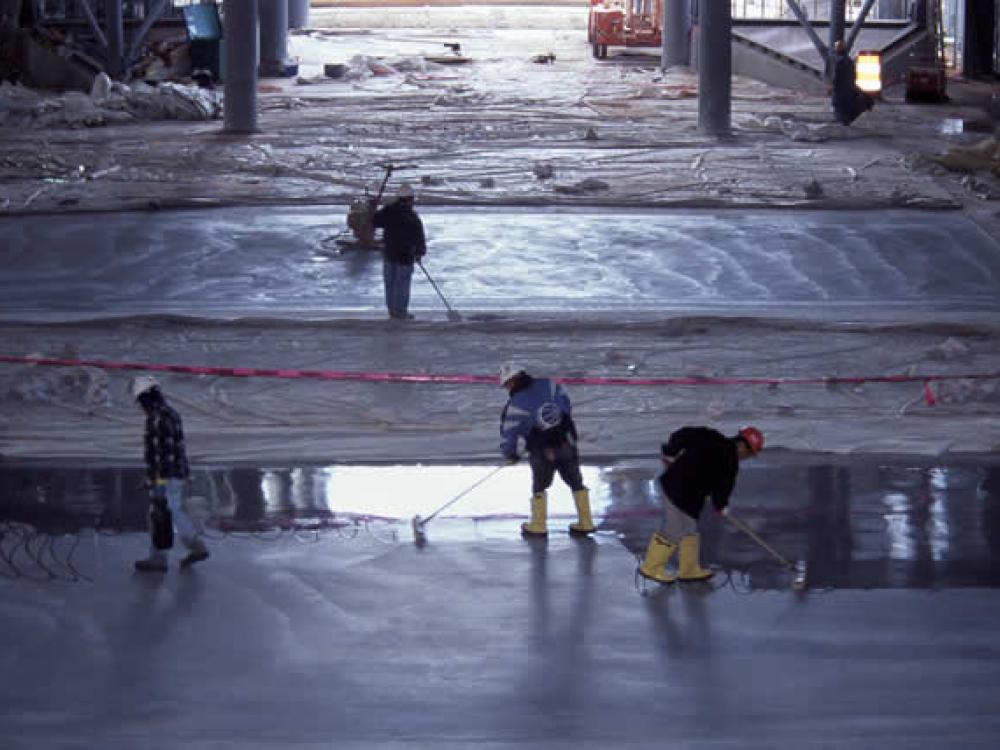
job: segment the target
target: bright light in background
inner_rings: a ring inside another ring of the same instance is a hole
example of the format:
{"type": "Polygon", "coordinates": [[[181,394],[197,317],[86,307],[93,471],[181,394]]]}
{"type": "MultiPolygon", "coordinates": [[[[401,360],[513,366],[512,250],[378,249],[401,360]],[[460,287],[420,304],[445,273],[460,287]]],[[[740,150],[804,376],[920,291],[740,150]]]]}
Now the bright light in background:
{"type": "MultiPolygon", "coordinates": [[[[325,475],[326,507],[335,512],[408,519],[417,514],[426,517],[494,470],[496,466],[344,466],[326,467],[321,470],[325,475]]],[[[504,468],[443,512],[442,516],[478,517],[513,514],[524,515],[528,514],[531,491],[531,472],[526,463],[504,468]]],[[[556,476],[549,493],[549,517],[576,514],[571,490],[556,476]]],[[[590,489],[592,508],[599,514],[607,504],[607,492],[598,467],[582,466],[584,484],[590,489]]]]}
{"type": "Polygon", "coordinates": [[[903,493],[893,492],[884,495],[883,502],[887,509],[883,515],[890,547],[889,558],[897,560],[914,560],[913,528],[909,515],[912,505],[908,497],[903,493]]]}
{"type": "Polygon", "coordinates": [[[950,530],[947,516],[945,510],[945,502],[947,498],[948,478],[948,471],[944,468],[935,468],[930,470],[930,482],[932,502],[929,509],[929,514],[927,534],[933,560],[940,561],[948,558],[949,542],[950,530]]]}
{"type": "Polygon", "coordinates": [[[875,51],[862,51],[858,53],[856,64],[856,85],[864,92],[875,95],[880,94],[882,89],[880,53],[875,51]]]}

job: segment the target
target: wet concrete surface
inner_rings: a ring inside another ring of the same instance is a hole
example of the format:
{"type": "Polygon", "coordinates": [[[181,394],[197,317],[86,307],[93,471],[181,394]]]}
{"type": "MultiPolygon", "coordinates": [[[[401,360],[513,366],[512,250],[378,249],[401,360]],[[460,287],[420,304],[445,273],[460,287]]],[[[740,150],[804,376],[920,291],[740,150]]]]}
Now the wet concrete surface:
{"type": "MultiPolygon", "coordinates": [[[[419,208],[430,240],[426,266],[456,309],[473,313],[662,314],[669,311],[739,313],[781,317],[857,319],[961,316],[967,321],[977,314],[995,317],[1000,307],[1000,254],[995,241],[962,214],[945,212],[619,210],[419,208]]],[[[202,317],[267,316],[281,317],[384,314],[380,255],[369,251],[338,252],[327,240],[345,227],[345,207],[326,206],[210,209],[200,210],[8,218],[0,220],[0,239],[9,259],[0,277],[0,317],[7,320],[50,320],[160,314],[202,317]]],[[[410,307],[420,316],[444,312],[433,288],[417,273],[410,307]]]]}
{"type": "Polygon", "coordinates": [[[594,539],[574,540],[561,531],[570,503],[565,487],[553,490],[553,532],[545,543],[515,537],[526,503],[526,472],[502,471],[427,527],[429,544],[418,548],[394,516],[428,512],[489,471],[489,466],[354,466],[201,469],[192,481],[195,513],[206,520],[212,558],[194,569],[147,575],[132,573],[131,562],[146,552],[140,472],[134,468],[1,465],[3,509],[0,601],[0,730],[5,748],[352,748],[413,747],[564,748],[654,747],[689,748],[992,748],[1000,741],[997,561],[1000,550],[1000,466],[987,459],[925,463],[871,457],[840,462],[812,456],[775,456],[744,466],[733,507],[778,549],[810,561],[810,588],[796,593],[757,549],[710,517],[705,524],[705,559],[719,569],[714,582],[642,590],[634,581],[635,552],[657,520],[649,465],[586,467],[602,526],[594,539]]]}
{"type": "MultiPolygon", "coordinates": [[[[843,459],[789,454],[743,465],[732,511],[790,561],[805,563],[808,586],[814,589],[1000,587],[1000,462],[986,458],[940,463],[873,457],[843,459]]],[[[337,466],[211,468],[196,471],[190,483],[188,505],[214,540],[230,535],[271,540],[287,535],[370,535],[392,543],[412,543],[411,518],[436,516],[424,529],[432,545],[519,541],[519,522],[526,517],[530,474],[525,466],[506,467],[449,506],[449,502],[492,472],[497,467],[469,465],[341,465],[337,466]]],[[[146,495],[140,469],[87,466],[64,468],[9,463],[0,466],[0,492],[5,499],[0,517],[8,531],[0,541],[5,574],[70,576],[69,537],[89,538],[91,534],[141,533],[145,529],[146,495]],[[46,538],[66,537],[48,557],[40,551],[46,538]]],[[[661,517],[653,464],[628,464],[583,467],[602,539],[639,556],[661,517]]],[[[784,590],[791,577],[764,549],[712,512],[702,518],[704,560],[720,571],[720,578],[745,588],[784,590]]],[[[562,535],[575,514],[571,493],[557,482],[550,492],[549,516],[553,534],[562,535]]]]}
{"type": "MultiPolygon", "coordinates": [[[[143,576],[131,572],[131,561],[145,552],[144,534],[112,531],[83,535],[73,557],[84,579],[2,576],[0,589],[0,724],[5,748],[372,748],[395,747],[586,748],[632,747],[711,748],[993,748],[999,739],[1000,654],[994,637],[1000,601],[986,571],[996,565],[997,469],[974,464],[922,466],[871,461],[859,472],[813,462],[786,465],[779,493],[773,467],[757,468],[743,477],[737,506],[777,547],[827,551],[827,559],[877,560],[882,571],[917,564],[922,573],[888,580],[893,589],[757,589],[730,581],[638,591],[633,582],[635,559],[616,533],[578,541],[558,533],[540,544],[512,538],[516,519],[498,519],[495,534],[461,517],[429,528],[430,543],[422,548],[392,534],[392,524],[321,532],[214,534],[211,559],[195,569],[143,576]],[[953,559],[980,570],[974,589],[945,575],[953,559]],[[823,519],[798,532],[798,516],[819,506],[823,519]],[[463,531],[461,540],[444,534],[446,527],[463,531]],[[935,590],[903,588],[934,583],[935,590]]],[[[23,498],[12,507],[64,504],[69,515],[123,512],[105,500],[108,482],[128,487],[137,474],[118,470],[32,473],[9,466],[3,477],[4,496],[23,498]],[[91,488],[88,501],[71,488],[91,488]]],[[[320,507],[297,507],[293,491],[292,474],[229,473],[236,490],[254,485],[256,494],[238,503],[249,524],[298,509],[303,518],[321,516],[320,507]]],[[[596,485],[606,517],[608,497],[642,499],[649,478],[639,473],[596,485]]],[[[752,563],[758,552],[709,529],[708,560],[752,563]]],[[[625,527],[640,537],[649,518],[638,513],[625,527]]],[[[648,510],[641,500],[628,510],[648,510]]]]}

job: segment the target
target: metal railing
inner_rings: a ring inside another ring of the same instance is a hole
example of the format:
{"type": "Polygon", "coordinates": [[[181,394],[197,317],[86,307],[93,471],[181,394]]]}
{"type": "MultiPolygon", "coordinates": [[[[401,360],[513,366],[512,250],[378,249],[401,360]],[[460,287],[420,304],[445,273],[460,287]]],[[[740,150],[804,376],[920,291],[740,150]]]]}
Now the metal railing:
{"type": "MultiPolygon", "coordinates": [[[[789,8],[785,0],[731,0],[732,14],[734,19],[756,20],[776,20],[785,19],[794,20],[795,16],[789,8]]],[[[874,19],[905,19],[908,2],[878,3],[868,17],[874,19]]],[[[799,0],[799,5],[810,19],[824,21],[830,18],[830,0],[799,0]]],[[[853,21],[861,11],[863,0],[848,0],[845,4],[847,22],[853,21]]]]}

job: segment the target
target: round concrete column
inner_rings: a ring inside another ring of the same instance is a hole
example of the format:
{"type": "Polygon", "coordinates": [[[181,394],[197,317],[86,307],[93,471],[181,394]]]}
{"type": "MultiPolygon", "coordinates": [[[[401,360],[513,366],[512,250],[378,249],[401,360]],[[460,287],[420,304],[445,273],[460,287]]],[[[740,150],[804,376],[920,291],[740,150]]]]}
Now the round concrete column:
{"type": "Polygon", "coordinates": [[[675,66],[685,66],[690,64],[689,33],[690,29],[689,6],[689,0],[664,0],[663,17],[661,68],[665,70],[675,66]]]}
{"type": "Polygon", "coordinates": [[[698,70],[699,74],[699,129],[708,134],[718,136],[730,135],[731,130],[731,92],[732,58],[731,40],[732,20],[730,3],[716,0],[701,0],[699,4],[698,70]]]}
{"type": "Polygon", "coordinates": [[[289,11],[288,0],[259,0],[261,57],[260,64],[260,71],[262,76],[283,76],[288,58],[287,42],[289,23],[289,11]]]}
{"type": "Polygon", "coordinates": [[[224,0],[224,95],[224,131],[230,133],[252,133],[257,131],[257,103],[256,96],[258,47],[259,41],[257,3],[244,0],[224,0]]]}
{"type": "Polygon", "coordinates": [[[307,27],[309,22],[309,18],[310,0],[288,0],[288,27],[291,29],[297,29],[307,27]]]}

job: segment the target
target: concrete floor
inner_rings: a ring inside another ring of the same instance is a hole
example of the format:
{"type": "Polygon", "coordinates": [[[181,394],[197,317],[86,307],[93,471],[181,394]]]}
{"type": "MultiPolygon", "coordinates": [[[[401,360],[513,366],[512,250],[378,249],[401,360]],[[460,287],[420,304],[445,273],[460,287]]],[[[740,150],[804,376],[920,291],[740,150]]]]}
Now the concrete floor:
{"type": "MultiPolygon", "coordinates": [[[[733,507],[790,556],[805,551],[819,579],[796,595],[759,550],[706,517],[704,560],[719,568],[715,583],[643,590],[634,585],[635,549],[656,519],[646,471],[613,466],[587,469],[604,522],[595,540],[571,540],[556,519],[549,542],[529,543],[515,537],[524,494],[511,491],[524,477],[484,485],[428,529],[428,546],[415,547],[405,525],[383,520],[314,533],[303,529],[335,504],[338,469],[218,470],[242,496],[235,507],[209,505],[212,559],[197,569],[150,576],[131,573],[131,560],[144,553],[145,537],[134,531],[137,505],[119,505],[109,488],[134,486],[135,471],[4,466],[0,483],[16,509],[35,509],[34,523],[57,531],[47,569],[65,575],[54,561],[70,559],[85,579],[44,581],[43,567],[31,567],[23,547],[12,555],[23,575],[0,578],[0,668],[0,728],[8,748],[422,747],[987,748],[999,741],[1000,658],[993,635],[1000,608],[996,577],[1000,523],[997,467],[979,460],[938,465],[858,458],[836,466],[815,457],[789,456],[747,468],[733,507]],[[320,501],[291,513],[304,485],[332,490],[320,501]],[[105,516],[101,534],[71,529],[67,520],[92,518],[98,508],[105,516]],[[874,566],[888,573],[879,580],[864,577],[874,566]],[[298,531],[276,529],[298,515],[298,531]],[[832,569],[848,573],[841,581],[824,578],[832,569]],[[322,470],[328,484],[306,481],[322,470]]],[[[354,474],[373,480],[391,469],[415,489],[406,512],[433,508],[444,489],[428,467],[355,467],[354,474]]],[[[8,517],[2,540],[6,558],[17,533],[8,517]]],[[[565,516],[565,488],[556,487],[555,516],[565,516]]],[[[484,467],[449,468],[467,478],[484,467]]],[[[44,551],[43,537],[35,537],[28,548],[44,551]]],[[[195,488],[212,479],[199,473],[195,488]]]]}
{"type": "MultiPolygon", "coordinates": [[[[976,312],[993,321],[999,309],[1000,254],[995,240],[958,212],[623,210],[440,209],[418,207],[425,222],[429,248],[425,264],[455,308],[465,311],[511,314],[717,312],[854,319],[962,316],[967,323],[976,312]]],[[[88,215],[7,218],[0,222],[0,234],[11,262],[0,275],[0,316],[8,320],[89,318],[141,314],[177,314],[200,317],[384,314],[380,258],[376,252],[351,250],[341,255],[328,239],[345,229],[345,207],[282,207],[106,214],[98,222],[88,215]]],[[[414,276],[412,309],[443,316],[444,307],[418,270],[414,276]]]]}

